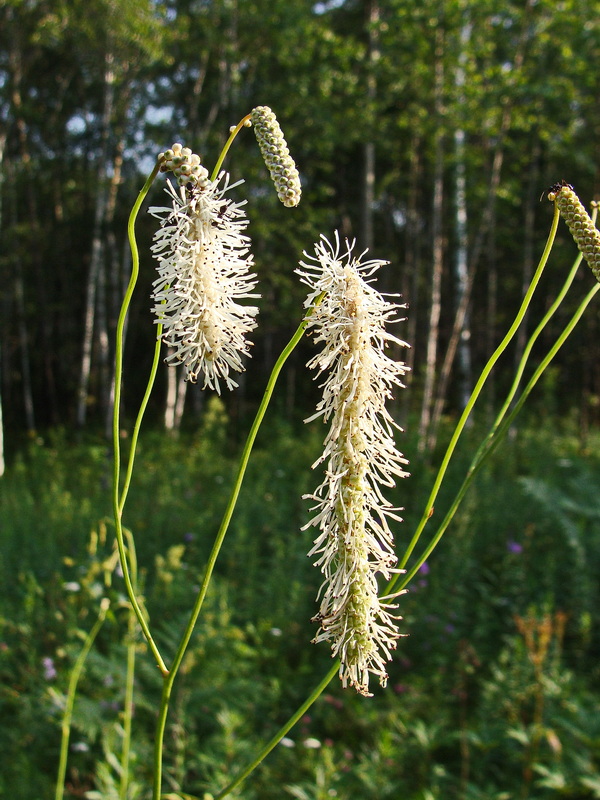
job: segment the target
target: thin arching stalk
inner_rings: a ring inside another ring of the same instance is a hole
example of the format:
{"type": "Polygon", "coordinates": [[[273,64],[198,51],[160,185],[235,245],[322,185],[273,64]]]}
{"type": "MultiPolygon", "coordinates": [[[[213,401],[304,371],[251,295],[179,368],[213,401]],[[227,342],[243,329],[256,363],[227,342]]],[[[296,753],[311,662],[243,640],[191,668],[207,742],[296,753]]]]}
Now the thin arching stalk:
{"type": "MultiPolygon", "coordinates": [[[[151,172],[137,198],[130,215],[128,225],[128,234],[132,255],[132,271],[117,323],[115,355],[115,395],[113,417],[113,510],[117,542],[127,594],[142,630],[162,674],[167,674],[168,670],[156,645],[135,594],[131,579],[124,540],[122,524],[122,502],[120,488],[120,463],[121,459],[120,442],[120,410],[123,364],[123,335],[126,318],[139,273],[139,254],[135,237],[135,221],[140,208],[160,168],[158,163],[151,172]]],[[[130,466],[132,466],[130,453],[130,466]]]]}
{"type": "MultiPolygon", "coordinates": [[[[422,517],[413,536],[400,561],[399,568],[404,569],[426,525],[433,513],[435,502],[453,454],[469,416],[494,366],[511,341],[523,319],[546,264],[554,241],[559,219],[558,212],[556,208],[549,236],[543,253],[535,273],[517,314],[506,335],[483,369],[466,406],[457,424],[437,474],[422,517]]],[[[392,584],[391,588],[397,583],[397,579],[392,584]]]]}
{"type": "Polygon", "coordinates": [[[584,299],[577,310],[552,347],[541,362],[523,391],[511,412],[485,442],[486,448],[480,448],[480,454],[478,459],[474,460],[453,502],[438,530],[417,562],[401,579],[394,588],[396,592],[406,586],[415,575],[436,547],[455,514],[467,490],[487,457],[493,453],[508,432],[512,423],[521,409],[530,393],[547,367],[573,330],[593,298],[600,289],[600,284],[596,284],[584,299]]]}
{"type": "Polygon", "coordinates": [[[70,676],[61,728],[62,735],[55,795],[55,800],[62,800],[64,793],[64,788],[71,726],[74,704],[79,680],[86,660],[94,641],[104,622],[109,608],[108,598],[103,598],[100,604],[100,609],[98,617],[92,628],[84,640],[84,644],[76,660],[72,670],[70,676]]]}

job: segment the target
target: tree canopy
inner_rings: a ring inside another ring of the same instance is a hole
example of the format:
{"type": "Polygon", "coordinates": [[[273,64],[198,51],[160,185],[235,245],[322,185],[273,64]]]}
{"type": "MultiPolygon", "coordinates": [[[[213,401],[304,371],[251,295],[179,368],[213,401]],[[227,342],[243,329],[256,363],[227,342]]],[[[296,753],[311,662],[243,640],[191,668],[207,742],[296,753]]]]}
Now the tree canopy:
{"type": "MultiPolygon", "coordinates": [[[[129,264],[125,225],[129,210],[157,154],[177,140],[195,149],[211,169],[231,127],[256,105],[270,105],[280,121],[304,182],[301,206],[291,211],[279,205],[252,134],[240,134],[225,163],[233,179],[245,179],[238,196],[247,196],[251,235],[262,296],[260,325],[243,395],[250,403],[259,396],[277,351],[301,317],[302,290],[292,271],[304,248],[336,229],[392,263],[380,280],[386,291],[401,292],[409,305],[407,329],[401,334],[412,343],[411,409],[419,409],[428,337],[437,336],[436,371],[442,362],[466,280],[472,281],[468,304],[469,362],[475,371],[509,323],[547,235],[552,211],[539,197],[555,181],[566,178],[587,205],[598,192],[600,123],[600,20],[593,0],[503,2],[458,0],[327,0],[310,4],[299,0],[60,0],[7,0],[0,10],[0,314],[0,362],[4,416],[11,431],[60,423],[102,425],[110,399],[112,335],[129,264]],[[432,269],[437,263],[441,301],[438,330],[431,330],[432,269]],[[464,276],[457,268],[464,249],[464,276]]],[[[148,370],[154,333],[149,309],[153,264],[148,251],[153,222],[147,214],[138,224],[142,254],[142,284],[134,302],[127,337],[127,361],[136,398],[148,370]]],[[[566,387],[569,405],[577,406],[600,394],[596,319],[589,315],[559,363],[557,388],[566,387]]],[[[553,297],[576,252],[564,227],[555,249],[539,310],[553,297]]],[[[443,400],[446,410],[460,406],[454,378],[443,400]]],[[[311,389],[309,381],[289,394],[298,398],[311,389]]],[[[582,272],[581,285],[593,279],[582,272]]]]}

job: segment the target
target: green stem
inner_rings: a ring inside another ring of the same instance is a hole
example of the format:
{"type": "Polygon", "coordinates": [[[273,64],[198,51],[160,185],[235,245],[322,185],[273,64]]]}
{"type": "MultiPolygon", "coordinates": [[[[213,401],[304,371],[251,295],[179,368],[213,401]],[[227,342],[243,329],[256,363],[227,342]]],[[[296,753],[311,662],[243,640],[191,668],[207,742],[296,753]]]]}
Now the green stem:
{"type": "MultiPolygon", "coordinates": [[[[404,568],[434,510],[434,505],[450,461],[468,418],[494,366],[514,336],[524,317],[548,259],[554,240],[559,219],[559,214],[556,208],[549,236],[543,253],[535,273],[517,314],[507,333],[485,366],[479,378],[454,431],[438,472],[424,511],[423,515],[399,565],[400,569],[404,568]]],[[[399,575],[391,583],[388,589],[392,590],[398,581],[399,575]]]]}
{"type": "Polygon", "coordinates": [[[435,535],[416,564],[403,576],[399,586],[394,590],[399,591],[407,585],[430,555],[437,545],[455,514],[467,490],[487,457],[491,456],[507,434],[514,420],[522,408],[527,398],[545,370],[571,333],[594,296],[600,289],[600,284],[596,284],[584,299],[577,310],[552,347],[536,369],[511,412],[502,422],[492,436],[487,438],[485,449],[480,448],[479,457],[474,460],[450,508],[435,535]]]}
{"type": "MultiPolygon", "coordinates": [[[[132,727],[136,645],[135,640],[137,620],[133,609],[129,609],[128,616],[126,673],[123,718],[123,740],[120,767],[121,771],[119,794],[119,800],[127,800],[132,727]]],[[[128,553],[131,566],[132,586],[137,594],[137,562],[134,539],[132,533],[125,529],[128,545],[128,553]]]]}
{"type": "Polygon", "coordinates": [[[131,481],[140,429],[143,418],[155,380],[160,360],[162,324],[157,324],[157,335],[151,369],[147,385],[134,426],[132,433],[127,467],[120,497],[119,508],[120,514],[122,514],[129,489],[131,481]]]}
{"type": "Polygon", "coordinates": [[[103,598],[100,604],[100,611],[97,619],[84,641],[83,647],[76,660],[71,673],[66,698],[66,703],[61,726],[61,743],[55,800],[62,800],[64,793],[64,789],[70,733],[77,686],[87,657],[94,641],[105,619],[109,606],[108,598],[103,598]]]}
{"type": "Polygon", "coordinates": [[[139,254],[135,237],[135,221],[140,208],[161,165],[157,164],[147,179],[131,211],[128,223],[128,235],[132,256],[132,270],[128,286],[122,304],[117,324],[116,335],[115,374],[115,393],[113,415],[113,450],[114,454],[113,477],[113,506],[117,543],[127,594],[149,646],[163,675],[167,674],[168,670],[152,637],[148,625],[137,600],[131,580],[125,548],[122,524],[122,505],[119,488],[120,480],[120,410],[123,364],[123,338],[126,319],[131,299],[139,273],[139,254]]]}
{"type": "Polygon", "coordinates": [[[243,118],[231,132],[229,137],[224,147],[223,148],[211,175],[210,180],[213,181],[218,177],[219,171],[228,152],[235,138],[241,129],[250,118],[250,113],[243,118]]]}
{"type": "Polygon", "coordinates": [[[234,790],[264,759],[275,747],[288,732],[302,717],[325,689],[336,674],[339,668],[339,660],[331,669],[309,696],[306,700],[261,750],[247,767],[237,775],[235,779],[223,789],[215,796],[215,800],[220,800],[234,790]]]}
{"type": "Polygon", "coordinates": [[[470,485],[486,459],[493,454],[506,435],[529,395],[545,370],[564,343],[581,317],[599,287],[594,287],[583,300],[579,307],[554,344],[540,363],[508,416],[505,414],[513,400],[528,357],[535,342],[560,305],[572,283],[582,259],[581,254],[576,260],[558,296],[532,335],[523,354],[513,385],[504,404],[489,433],[478,449],[472,461],[467,474],[437,532],[415,565],[405,574],[400,582],[398,589],[403,588],[409,583],[436,547],[455,514],[470,485]]]}
{"type": "MultiPolygon", "coordinates": [[[[550,320],[561,304],[574,279],[583,257],[581,252],[574,262],[570,272],[562,288],[554,302],[548,310],[530,338],[525,348],[513,382],[513,384],[490,432],[488,438],[491,438],[504,417],[513,400],[524,371],[525,367],[534,344],[544,328],[550,320]]],[[[591,219],[594,224],[598,213],[597,206],[592,211],[591,219]]],[[[485,445],[485,440],[480,448],[482,450],[485,445]]]]}
{"type": "Polygon", "coordinates": [[[581,253],[576,259],[570,272],[558,295],[532,334],[525,347],[512,384],[504,403],[489,432],[479,447],[473,459],[469,469],[469,473],[487,453],[488,444],[493,438],[513,401],[533,347],[541,333],[558,309],[573,281],[582,259],[581,253]]]}
{"type": "Polygon", "coordinates": [[[168,708],[172,687],[192,635],[206,595],[213,571],[237,501],[254,442],[270,401],[276,382],[285,362],[301,339],[307,326],[313,308],[321,302],[322,295],[316,299],[315,304],[306,314],[303,320],[277,360],[269,379],[260,405],[246,441],[228,504],[208,559],[203,579],[187,626],[184,632],[170,670],[164,677],[163,690],[155,739],[155,766],[153,800],[159,800],[161,794],[162,776],[162,751],[168,708]]]}

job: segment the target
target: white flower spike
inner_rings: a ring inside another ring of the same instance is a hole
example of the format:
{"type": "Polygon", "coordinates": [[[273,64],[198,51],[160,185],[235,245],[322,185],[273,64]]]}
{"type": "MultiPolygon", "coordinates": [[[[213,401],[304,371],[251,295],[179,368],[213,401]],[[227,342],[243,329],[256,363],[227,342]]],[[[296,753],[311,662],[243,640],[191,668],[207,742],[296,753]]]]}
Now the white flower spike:
{"type": "Polygon", "coordinates": [[[222,173],[216,181],[175,189],[168,181],[166,190],[172,199],[172,207],[151,207],[150,213],[161,220],[161,226],[154,236],[153,255],[158,261],[158,277],[154,282],[153,300],[156,322],[163,325],[162,340],[174,350],[166,359],[168,363],[183,363],[188,381],[196,382],[201,372],[204,376],[204,384],[220,393],[221,380],[230,390],[238,385],[229,373],[243,371],[242,357],[248,354],[249,344],[245,335],[256,327],[257,306],[241,305],[239,301],[260,296],[251,292],[256,286],[256,277],[251,271],[253,258],[249,253],[250,240],[243,232],[249,224],[242,207],[245,203],[236,203],[223,197],[230,187],[227,174],[222,173]]]}
{"type": "Polygon", "coordinates": [[[320,609],[314,620],[321,625],[314,641],[331,641],[332,656],[341,658],[340,677],[343,687],[350,686],[368,697],[370,672],[385,686],[387,678],[385,667],[400,636],[393,611],[398,606],[389,602],[397,595],[379,598],[377,574],[389,581],[397,563],[388,519],[400,520],[396,509],[383,497],[381,486],[395,486],[394,477],[405,477],[407,460],[395,448],[393,432],[397,427],[384,405],[408,368],[385,355],[385,346],[393,341],[405,348],[406,344],[384,330],[387,323],[398,321],[396,313],[402,306],[385,300],[368,279],[385,262],[352,256],[354,243],[346,243],[342,250],[337,232],[333,246],[324,236],[315,247],[315,256],[308,256],[297,271],[303,282],[311,288],[305,306],[312,306],[316,298],[325,293],[308,321],[316,342],[322,344],[322,350],[307,365],[328,375],[322,385],[323,397],[314,416],[330,422],[323,453],[314,466],[326,461],[325,479],[312,496],[314,516],[305,528],[316,526],[320,531],[310,552],[325,577],[319,593],[320,609]]]}

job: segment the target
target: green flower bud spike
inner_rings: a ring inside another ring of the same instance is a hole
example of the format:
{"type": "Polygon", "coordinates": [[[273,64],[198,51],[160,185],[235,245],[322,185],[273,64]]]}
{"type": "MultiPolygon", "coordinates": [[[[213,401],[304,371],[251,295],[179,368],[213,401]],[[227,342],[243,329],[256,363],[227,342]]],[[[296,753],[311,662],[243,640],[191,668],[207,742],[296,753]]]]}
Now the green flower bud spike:
{"type": "Polygon", "coordinates": [[[596,227],[570,184],[562,182],[552,186],[548,192],[548,199],[556,203],[561,215],[565,220],[576,243],[584,258],[590,267],[597,281],[600,282],[600,232],[596,227]]]}
{"type": "Polygon", "coordinates": [[[300,201],[301,191],[299,173],[291,156],[281,128],[272,110],[266,106],[260,106],[253,109],[250,116],[258,143],[264,160],[267,166],[281,202],[287,207],[296,207],[300,201]]]}
{"type": "Polygon", "coordinates": [[[190,148],[184,147],[179,143],[174,143],[171,148],[159,154],[157,160],[160,165],[160,172],[172,172],[177,179],[178,184],[182,186],[190,184],[203,188],[208,184],[208,171],[205,167],[201,166],[201,160],[200,156],[192,152],[190,148]]]}

